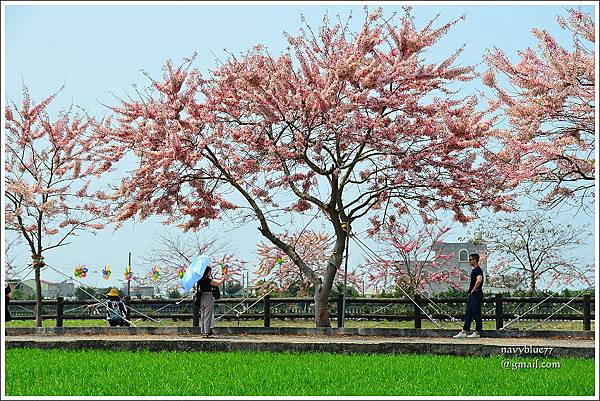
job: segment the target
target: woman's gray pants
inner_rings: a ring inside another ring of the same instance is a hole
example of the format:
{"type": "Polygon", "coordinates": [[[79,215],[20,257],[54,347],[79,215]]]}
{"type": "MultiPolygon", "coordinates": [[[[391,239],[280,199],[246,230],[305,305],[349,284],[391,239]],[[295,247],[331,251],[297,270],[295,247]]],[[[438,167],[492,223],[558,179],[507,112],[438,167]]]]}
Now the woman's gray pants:
{"type": "Polygon", "coordinates": [[[214,310],[214,300],[212,292],[202,292],[200,300],[200,320],[201,334],[209,334],[211,330],[215,327],[214,310]]]}

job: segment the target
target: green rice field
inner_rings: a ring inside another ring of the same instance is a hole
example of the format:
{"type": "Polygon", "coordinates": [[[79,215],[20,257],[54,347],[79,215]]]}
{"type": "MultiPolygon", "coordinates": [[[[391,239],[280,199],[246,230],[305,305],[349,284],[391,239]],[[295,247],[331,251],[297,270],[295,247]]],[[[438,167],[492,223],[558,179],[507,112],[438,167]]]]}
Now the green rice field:
{"type": "Polygon", "coordinates": [[[403,395],[505,396],[594,396],[594,359],[538,358],[538,367],[525,367],[513,363],[534,363],[534,358],[504,359],[500,357],[465,357],[426,355],[347,355],[320,353],[217,352],[213,353],[129,351],[6,349],[6,395],[15,396],[240,396],[399,396],[403,395]],[[559,363],[551,368],[541,367],[542,362],[559,363]]]}

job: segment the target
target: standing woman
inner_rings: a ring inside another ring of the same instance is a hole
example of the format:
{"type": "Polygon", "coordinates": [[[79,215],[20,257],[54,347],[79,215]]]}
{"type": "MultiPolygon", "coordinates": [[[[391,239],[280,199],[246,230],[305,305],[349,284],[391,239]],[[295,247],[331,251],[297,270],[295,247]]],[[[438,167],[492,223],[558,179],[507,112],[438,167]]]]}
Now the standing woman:
{"type": "Polygon", "coordinates": [[[5,288],[5,322],[11,321],[12,319],[8,305],[11,299],[11,296],[12,290],[9,284],[7,284],[5,288]]]}
{"type": "Polygon", "coordinates": [[[198,291],[200,296],[201,328],[201,333],[206,337],[212,336],[215,325],[214,312],[214,301],[212,289],[213,286],[219,287],[225,282],[225,275],[220,279],[213,279],[211,273],[211,267],[207,266],[205,271],[198,283],[198,291]]]}

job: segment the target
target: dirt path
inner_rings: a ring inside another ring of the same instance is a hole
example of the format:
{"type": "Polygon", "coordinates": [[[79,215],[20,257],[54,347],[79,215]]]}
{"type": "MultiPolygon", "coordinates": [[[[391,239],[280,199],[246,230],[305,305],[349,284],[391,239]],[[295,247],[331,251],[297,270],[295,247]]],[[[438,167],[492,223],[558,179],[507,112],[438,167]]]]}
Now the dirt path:
{"type": "Polygon", "coordinates": [[[261,343],[267,342],[288,343],[354,343],[367,344],[390,343],[401,343],[408,344],[412,343],[427,344],[472,344],[517,347],[521,346],[550,347],[595,347],[595,341],[591,339],[523,338],[496,338],[458,339],[442,337],[393,337],[371,336],[353,336],[297,335],[218,335],[208,338],[196,335],[121,335],[117,334],[111,335],[78,335],[49,336],[29,335],[8,336],[6,341],[24,341],[54,342],[88,340],[149,341],[203,341],[212,342],[217,341],[261,343]]]}

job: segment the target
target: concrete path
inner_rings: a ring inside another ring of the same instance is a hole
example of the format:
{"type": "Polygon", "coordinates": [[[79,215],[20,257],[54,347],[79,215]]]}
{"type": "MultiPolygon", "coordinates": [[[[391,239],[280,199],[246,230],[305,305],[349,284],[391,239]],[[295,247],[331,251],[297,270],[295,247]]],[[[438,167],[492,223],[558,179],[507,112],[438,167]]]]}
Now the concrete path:
{"type": "Polygon", "coordinates": [[[218,351],[266,351],[279,352],[286,351],[347,353],[434,354],[472,356],[515,356],[546,357],[572,357],[595,358],[595,341],[591,339],[523,338],[500,338],[456,339],[449,337],[400,337],[331,335],[259,335],[247,334],[225,335],[221,334],[211,338],[204,338],[194,334],[178,335],[97,335],[66,334],[61,336],[19,335],[6,337],[6,348],[34,347],[39,348],[131,350],[148,350],[157,351],[164,350],[213,352],[218,351]]]}
{"type": "MultiPolygon", "coordinates": [[[[460,330],[434,329],[387,328],[308,328],[286,327],[234,327],[228,326],[214,328],[216,335],[232,336],[247,335],[309,336],[313,335],[330,336],[387,337],[395,338],[406,337],[441,338],[450,338],[460,330]]],[[[201,332],[199,327],[181,327],[167,326],[141,327],[113,327],[103,326],[101,327],[45,327],[41,328],[29,327],[11,327],[6,329],[9,335],[39,335],[43,336],[84,335],[180,335],[182,336],[197,335],[201,332]]],[[[531,338],[584,339],[594,340],[596,331],[537,330],[533,331],[521,330],[486,330],[483,336],[487,338],[531,338]]]]}

